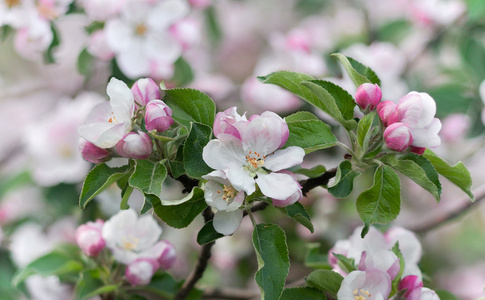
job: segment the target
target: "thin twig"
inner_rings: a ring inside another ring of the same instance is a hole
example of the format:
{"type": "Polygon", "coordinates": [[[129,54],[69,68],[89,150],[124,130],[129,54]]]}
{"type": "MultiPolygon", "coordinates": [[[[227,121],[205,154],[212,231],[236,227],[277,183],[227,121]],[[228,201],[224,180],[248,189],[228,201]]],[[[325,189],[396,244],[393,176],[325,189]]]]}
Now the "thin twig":
{"type": "Polygon", "coordinates": [[[467,212],[473,207],[474,207],[484,199],[485,199],[485,185],[483,185],[474,190],[475,199],[474,202],[466,201],[470,198],[468,196],[463,198],[462,201],[466,203],[463,206],[457,210],[451,211],[444,215],[436,217],[435,219],[430,222],[413,227],[407,227],[412,231],[416,233],[421,235],[426,233],[437,228],[447,222],[459,217],[463,215],[467,212]]]}
{"type": "MultiPolygon", "coordinates": [[[[211,256],[211,249],[215,242],[215,241],[209,243],[202,246],[200,254],[198,260],[194,269],[182,286],[178,292],[174,299],[177,300],[182,300],[186,298],[192,289],[195,285],[202,277],[206,268],[207,268],[208,262],[211,256]]],[[[206,223],[214,218],[214,214],[211,208],[207,207],[202,214],[206,223]]]]}
{"type": "Polygon", "coordinates": [[[336,176],[337,168],[333,168],[333,169],[328,170],[320,176],[315,178],[310,178],[306,180],[300,182],[302,189],[301,189],[304,196],[311,190],[319,186],[327,185],[330,179],[336,176]]]}

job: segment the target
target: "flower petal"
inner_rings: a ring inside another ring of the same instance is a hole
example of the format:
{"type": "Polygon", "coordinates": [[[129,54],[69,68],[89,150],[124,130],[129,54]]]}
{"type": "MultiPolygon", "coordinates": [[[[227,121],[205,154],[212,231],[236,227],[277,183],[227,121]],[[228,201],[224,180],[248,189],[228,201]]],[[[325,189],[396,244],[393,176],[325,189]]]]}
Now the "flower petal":
{"type": "Polygon", "coordinates": [[[218,170],[222,170],[227,168],[230,163],[235,163],[241,166],[243,166],[246,162],[244,153],[242,149],[242,145],[241,140],[231,135],[227,134],[219,134],[218,139],[212,140],[204,147],[203,152],[203,159],[208,166],[214,169],[218,170]]]}
{"type": "Polygon", "coordinates": [[[272,154],[267,156],[264,163],[264,167],[270,170],[274,171],[278,171],[298,165],[302,163],[305,155],[305,151],[301,148],[296,146],[292,146],[285,149],[278,150],[272,154]]]}
{"type": "Polygon", "coordinates": [[[243,142],[245,153],[249,153],[249,151],[257,152],[262,155],[267,155],[275,151],[282,146],[283,141],[286,142],[285,138],[287,139],[288,126],[280,117],[275,114],[266,114],[264,117],[262,116],[254,118],[247,126],[242,133],[241,136],[243,142]]]}
{"type": "Polygon", "coordinates": [[[113,77],[109,82],[107,86],[107,93],[110,97],[110,101],[114,116],[116,117],[116,121],[119,123],[130,121],[133,113],[134,105],[134,98],[133,94],[130,89],[124,82],[113,77]]]}
{"type": "Polygon", "coordinates": [[[243,215],[243,211],[241,210],[229,211],[231,212],[224,211],[220,211],[216,212],[214,217],[213,224],[215,230],[220,233],[226,235],[230,235],[236,231],[239,227],[242,221],[243,215]]]}
{"type": "Polygon", "coordinates": [[[287,174],[277,173],[273,173],[269,174],[258,174],[258,178],[255,180],[264,195],[271,198],[279,200],[285,200],[291,196],[300,189],[298,184],[291,176],[287,174]]]}
{"type": "Polygon", "coordinates": [[[246,191],[247,195],[251,195],[256,189],[254,180],[244,168],[234,163],[230,163],[228,169],[225,170],[227,177],[234,188],[239,191],[246,191]]]}

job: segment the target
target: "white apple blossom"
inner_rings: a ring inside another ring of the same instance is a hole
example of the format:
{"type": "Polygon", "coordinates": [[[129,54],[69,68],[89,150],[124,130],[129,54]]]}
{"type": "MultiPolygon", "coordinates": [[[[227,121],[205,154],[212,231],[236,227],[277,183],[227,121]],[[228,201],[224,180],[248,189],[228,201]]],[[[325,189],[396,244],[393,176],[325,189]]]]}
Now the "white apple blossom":
{"type": "Polygon", "coordinates": [[[233,187],[223,171],[219,170],[216,170],[204,176],[204,179],[210,180],[205,184],[205,200],[208,205],[217,210],[214,217],[213,225],[215,230],[220,233],[225,235],[229,235],[235,232],[239,227],[242,221],[243,215],[243,210],[239,209],[243,203],[245,195],[243,191],[238,191],[233,187]]]}
{"type": "Polygon", "coordinates": [[[238,191],[244,191],[248,196],[256,191],[256,183],[264,195],[273,199],[284,200],[291,196],[300,188],[298,184],[290,175],[276,172],[299,164],[303,161],[305,153],[302,148],[294,146],[279,150],[287,141],[289,134],[288,127],[282,118],[272,112],[265,112],[259,116],[252,116],[250,120],[237,126],[241,139],[227,133],[220,133],[217,139],[211,141],[203,148],[203,158],[207,165],[216,170],[223,170],[232,186],[238,191]]]}
{"type": "Polygon", "coordinates": [[[73,295],[73,291],[71,286],[67,284],[60,281],[59,277],[53,275],[45,277],[35,274],[28,277],[25,282],[31,300],[60,300],[71,299],[73,295]]]}
{"type": "Polygon", "coordinates": [[[134,111],[134,97],[132,92],[125,83],[115,78],[111,78],[107,87],[107,92],[111,101],[98,104],[93,109],[91,113],[86,120],[86,124],[79,127],[79,134],[88,141],[101,148],[110,148],[116,145],[127,133],[131,131],[131,121],[134,111]]]}
{"type": "Polygon", "coordinates": [[[119,18],[111,19],[106,22],[105,33],[108,44],[115,54],[117,62],[121,70],[128,76],[133,78],[150,75],[165,78],[172,76],[173,70],[173,64],[182,53],[182,47],[171,33],[170,28],[175,22],[186,16],[189,11],[189,6],[187,2],[180,0],[168,0],[159,2],[137,1],[132,0],[127,3],[121,13],[119,18]]]}
{"type": "Polygon", "coordinates": [[[370,298],[374,300],[383,300],[388,298],[391,290],[391,279],[387,273],[383,271],[375,269],[364,271],[353,271],[346,276],[342,282],[336,297],[340,300],[365,300],[370,298]]]}
{"type": "Polygon", "coordinates": [[[102,231],[102,235],[106,243],[106,247],[111,250],[116,260],[124,264],[129,264],[140,258],[148,258],[156,260],[162,255],[165,248],[164,244],[158,241],[163,230],[151,215],[138,216],[134,210],[130,209],[121,211],[108,220],[103,227],[102,231]]]}

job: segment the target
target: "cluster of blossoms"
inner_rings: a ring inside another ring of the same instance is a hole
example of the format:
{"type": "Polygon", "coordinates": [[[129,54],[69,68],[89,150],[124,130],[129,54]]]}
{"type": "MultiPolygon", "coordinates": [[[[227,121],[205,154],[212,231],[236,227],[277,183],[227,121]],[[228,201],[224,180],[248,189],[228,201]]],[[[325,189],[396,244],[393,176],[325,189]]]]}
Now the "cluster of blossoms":
{"type": "Polygon", "coordinates": [[[417,264],[421,258],[422,250],[421,245],[414,233],[399,227],[392,228],[383,234],[372,226],[367,235],[362,239],[360,235],[362,228],[356,228],[350,238],[345,240],[339,240],[329,252],[329,262],[334,271],[345,277],[338,292],[338,299],[348,300],[383,299],[389,299],[393,283],[398,275],[402,272],[398,286],[398,290],[404,300],[440,300],[436,293],[423,285],[421,272],[417,264]],[[340,254],[354,260],[358,268],[347,274],[338,264],[338,260],[332,253],[340,254]],[[404,261],[404,270],[400,270],[400,258],[391,250],[397,243],[404,261]]]}
{"type": "Polygon", "coordinates": [[[226,235],[232,234],[240,225],[245,207],[245,197],[253,194],[258,190],[265,196],[272,199],[272,204],[280,207],[290,205],[302,198],[301,188],[294,174],[285,169],[301,164],[305,153],[302,148],[294,146],[281,149],[287,142],[289,135],[288,127],[285,121],[275,113],[267,111],[259,115],[254,115],[247,119],[245,115],[239,115],[234,107],[218,113],[214,123],[214,134],[216,138],[208,143],[203,150],[203,159],[207,165],[216,170],[203,177],[208,181],[205,186],[205,199],[208,205],[217,209],[214,219],[214,227],[216,231],[226,235]]]}
{"type": "Polygon", "coordinates": [[[135,82],[131,89],[123,82],[113,77],[108,84],[107,91],[111,101],[100,103],[94,107],[85,124],[79,128],[79,133],[82,137],[79,148],[82,155],[87,161],[98,163],[109,160],[115,152],[122,157],[137,159],[146,159],[153,153],[153,143],[149,134],[166,131],[174,122],[172,118],[172,111],[164,102],[160,100],[161,96],[160,90],[157,85],[152,79],[144,78],[135,82]],[[142,117],[149,135],[141,130],[142,117]]]}
{"type": "Polygon", "coordinates": [[[435,118],[436,110],[436,104],[432,97],[425,93],[411,92],[399,99],[398,104],[388,100],[381,102],[382,94],[378,84],[364,83],[358,89],[356,95],[356,101],[362,109],[376,110],[385,128],[384,135],[384,139],[386,144],[389,149],[400,152],[410,147],[412,152],[422,154],[426,148],[438,147],[442,143],[438,134],[441,128],[441,123],[439,119],[435,118]]]}
{"type": "Polygon", "coordinates": [[[95,222],[88,222],[78,227],[76,231],[76,241],[83,253],[89,256],[94,257],[100,254],[103,249],[108,248],[116,261],[126,265],[125,276],[129,283],[133,285],[145,285],[149,283],[152,277],[158,269],[169,269],[174,263],[176,258],[175,247],[168,241],[159,240],[162,229],[151,215],[146,215],[139,217],[134,210],[125,210],[118,213],[105,222],[98,220],[95,222]]]}

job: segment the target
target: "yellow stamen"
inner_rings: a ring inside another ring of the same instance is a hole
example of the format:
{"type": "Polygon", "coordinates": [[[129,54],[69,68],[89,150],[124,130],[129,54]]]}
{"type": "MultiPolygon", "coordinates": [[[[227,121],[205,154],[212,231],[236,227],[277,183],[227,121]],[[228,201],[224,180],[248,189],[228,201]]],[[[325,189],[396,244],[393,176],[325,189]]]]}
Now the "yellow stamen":
{"type": "Polygon", "coordinates": [[[5,0],[6,4],[8,8],[13,8],[11,7],[17,6],[19,5],[21,1],[19,0],[5,0]]]}
{"type": "Polygon", "coordinates": [[[148,29],[146,25],[142,23],[143,24],[138,24],[135,29],[135,34],[138,35],[143,36],[146,32],[148,29]]]}

